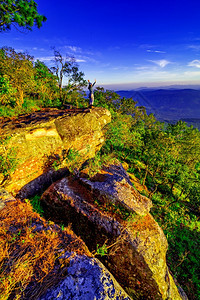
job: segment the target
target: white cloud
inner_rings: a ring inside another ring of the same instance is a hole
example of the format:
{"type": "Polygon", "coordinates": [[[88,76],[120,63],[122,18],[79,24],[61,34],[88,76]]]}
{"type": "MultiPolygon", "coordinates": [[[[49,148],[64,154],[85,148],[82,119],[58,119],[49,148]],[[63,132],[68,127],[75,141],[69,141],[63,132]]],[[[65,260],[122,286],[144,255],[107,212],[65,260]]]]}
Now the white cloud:
{"type": "Polygon", "coordinates": [[[78,62],[88,62],[97,63],[97,60],[93,58],[93,56],[98,57],[101,55],[99,52],[94,53],[91,51],[85,50],[79,47],[74,46],[70,45],[66,45],[62,47],[60,47],[60,51],[64,58],[65,57],[74,57],[77,63],[78,62]]]}
{"type": "Polygon", "coordinates": [[[50,61],[54,60],[54,56],[47,56],[45,57],[36,57],[35,60],[37,60],[37,59],[41,61],[50,61]]]}
{"type": "Polygon", "coordinates": [[[147,49],[147,52],[154,53],[159,53],[163,54],[167,52],[159,50],[153,50],[147,49]]]}
{"type": "Polygon", "coordinates": [[[82,59],[76,59],[75,57],[75,61],[78,62],[86,62],[86,60],[82,59]]]}
{"type": "Polygon", "coordinates": [[[82,51],[83,50],[79,47],[73,46],[67,45],[69,46],[64,46],[65,49],[69,49],[71,51],[75,53],[78,53],[76,52],[81,53],[82,51]]]}
{"type": "Polygon", "coordinates": [[[188,66],[200,68],[200,60],[194,60],[190,62],[189,61],[188,66]]]}
{"type": "Polygon", "coordinates": [[[147,70],[151,68],[148,66],[140,66],[135,68],[137,70],[147,70]]]}
{"type": "Polygon", "coordinates": [[[122,71],[120,70],[124,71],[129,70],[129,67],[125,66],[118,66],[111,68],[115,71],[122,71]]]}
{"type": "Polygon", "coordinates": [[[162,68],[163,68],[169,64],[171,63],[171,62],[164,59],[162,60],[147,60],[150,62],[154,63],[162,68]]]}
{"type": "MultiPolygon", "coordinates": [[[[36,57],[35,60],[38,59],[41,61],[46,61],[49,62],[47,61],[52,61],[56,58],[53,56],[47,56],[45,57],[36,57]]],[[[76,59],[75,57],[75,61],[78,62],[86,62],[86,60],[84,59],[76,59]]]]}
{"type": "Polygon", "coordinates": [[[34,47],[33,50],[41,51],[45,51],[46,53],[47,50],[43,48],[40,48],[34,47]]]}
{"type": "Polygon", "coordinates": [[[24,54],[24,50],[22,49],[15,49],[16,52],[23,52],[24,54]]]}
{"type": "Polygon", "coordinates": [[[188,48],[191,49],[195,50],[196,51],[200,51],[200,45],[189,45],[188,48]]]}
{"type": "Polygon", "coordinates": [[[156,46],[157,45],[146,44],[142,44],[138,47],[140,48],[144,48],[142,49],[147,48],[155,48],[156,46]]]}

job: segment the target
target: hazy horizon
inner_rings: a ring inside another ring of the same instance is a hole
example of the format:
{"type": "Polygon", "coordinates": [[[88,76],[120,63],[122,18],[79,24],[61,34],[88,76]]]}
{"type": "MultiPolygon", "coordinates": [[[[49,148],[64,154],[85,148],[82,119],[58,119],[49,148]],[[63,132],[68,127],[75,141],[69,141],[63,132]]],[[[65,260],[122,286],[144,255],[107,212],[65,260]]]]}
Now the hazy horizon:
{"type": "Polygon", "coordinates": [[[108,84],[98,84],[98,80],[97,82],[97,86],[101,86],[105,88],[103,89],[110,89],[115,91],[120,90],[130,90],[134,89],[151,88],[167,88],[172,87],[180,89],[183,88],[190,88],[192,89],[196,87],[200,88],[200,81],[184,82],[139,82],[126,83],[108,84]]]}

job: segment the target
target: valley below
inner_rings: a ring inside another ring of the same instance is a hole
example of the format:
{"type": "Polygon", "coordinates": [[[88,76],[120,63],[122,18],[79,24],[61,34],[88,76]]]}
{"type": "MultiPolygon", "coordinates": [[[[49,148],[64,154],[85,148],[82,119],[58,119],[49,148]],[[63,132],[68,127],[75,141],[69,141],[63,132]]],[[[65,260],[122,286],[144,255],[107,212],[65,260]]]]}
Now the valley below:
{"type": "Polygon", "coordinates": [[[137,106],[145,106],[147,113],[153,113],[158,120],[164,122],[173,124],[180,120],[184,121],[190,126],[200,129],[200,89],[142,89],[140,90],[132,90],[128,91],[124,90],[118,91],[116,92],[122,97],[134,98],[132,99],[137,102],[137,106]]]}

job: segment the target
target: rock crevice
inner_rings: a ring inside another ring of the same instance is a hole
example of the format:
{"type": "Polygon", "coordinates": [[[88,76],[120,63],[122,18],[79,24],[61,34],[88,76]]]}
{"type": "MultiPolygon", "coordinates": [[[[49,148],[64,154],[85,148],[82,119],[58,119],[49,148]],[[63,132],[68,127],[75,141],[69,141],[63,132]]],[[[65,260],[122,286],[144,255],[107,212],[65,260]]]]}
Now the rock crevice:
{"type": "Polygon", "coordinates": [[[92,180],[71,177],[65,178],[54,184],[43,194],[41,200],[49,214],[54,216],[55,221],[61,220],[67,223],[72,223],[72,227],[76,234],[82,238],[91,251],[95,251],[97,244],[101,246],[104,245],[108,251],[106,256],[101,260],[124,288],[129,291],[132,296],[136,294],[147,299],[182,299],[166,265],[166,253],[168,245],[166,238],[162,230],[153,218],[149,212],[151,205],[151,201],[145,197],[140,195],[132,186],[129,181],[128,176],[120,164],[119,166],[112,166],[108,169],[106,174],[104,169],[103,174],[96,175],[92,180]],[[119,182],[115,179],[120,177],[119,182]]]}

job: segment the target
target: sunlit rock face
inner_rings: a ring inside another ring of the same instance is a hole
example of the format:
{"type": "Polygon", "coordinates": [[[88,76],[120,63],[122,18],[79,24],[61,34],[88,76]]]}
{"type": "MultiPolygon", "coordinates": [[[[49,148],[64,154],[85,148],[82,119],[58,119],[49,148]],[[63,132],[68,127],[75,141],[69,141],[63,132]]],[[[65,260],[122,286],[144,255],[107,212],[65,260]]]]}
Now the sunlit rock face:
{"type": "Polygon", "coordinates": [[[133,299],[137,297],[136,299],[182,299],[166,265],[166,253],[168,245],[166,238],[162,230],[153,218],[149,212],[152,204],[149,199],[139,194],[133,187],[126,172],[121,165],[114,166],[113,165],[104,169],[92,178],[88,179],[80,173],[78,178],[69,176],[55,183],[49,187],[42,197],[42,202],[49,216],[58,222],[72,223],[73,231],[82,238],[91,251],[95,251],[99,247],[103,245],[108,254],[101,259],[104,264],[133,299]]]}
{"type": "MultiPolygon", "coordinates": [[[[53,169],[53,163],[58,161],[72,149],[78,151],[79,155],[77,163],[81,164],[89,158],[94,157],[96,152],[100,149],[104,141],[104,135],[105,125],[111,121],[110,113],[106,109],[96,108],[91,110],[67,112],[57,111],[46,115],[46,112],[24,117],[14,121],[10,121],[0,127],[0,131],[4,129],[3,136],[7,137],[6,144],[0,144],[0,154],[6,154],[11,168],[10,177],[3,173],[0,174],[0,181],[5,188],[23,199],[44,189],[50,186],[44,193],[41,200],[43,204],[46,217],[58,223],[71,224],[75,233],[80,236],[91,252],[96,254],[103,264],[92,258],[69,255],[71,257],[68,275],[58,284],[59,290],[51,289],[43,296],[45,300],[66,297],[87,299],[85,295],[91,295],[96,291],[92,299],[129,299],[123,289],[134,299],[159,299],[178,300],[184,298],[179,293],[166,264],[167,241],[162,230],[150,214],[151,202],[148,198],[140,194],[132,185],[129,177],[121,164],[104,167],[94,177],[89,178],[86,173],[76,171],[73,177],[66,168],[53,169]],[[84,288],[79,292],[79,285],[85,282],[84,288]],[[89,291],[90,278],[94,284],[89,291]],[[74,287],[78,294],[74,294],[74,287]],[[104,274],[108,274],[105,280],[104,274]],[[71,284],[71,290],[67,289],[71,284]],[[102,251],[105,255],[101,257],[102,251]]],[[[0,209],[14,200],[3,190],[0,195],[5,201],[0,201],[0,209]]]]}
{"type": "Polygon", "coordinates": [[[51,169],[54,160],[59,161],[64,155],[67,156],[67,152],[71,149],[79,152],[79,163],[83,162],[87,159],[95,156],[95,154],[101,147],[104,140],[104,128],[111,120],[111,116],[108,110],[101,108],[95,108],[91,110],[74,110],[73,112],[56,110],[50,113],[44,112],[40,112],[24,117],[22,117],[17,120],[7,122],[1,126],[0,130],[3,137],[7,140],[5,145],[0,144],[0,154],[3,153],[10,165],[11,173],[9,177],[4,174],[0,173],[0,180],[5,188],[15,194],[24,186],[39,176],[45,173],[51,169]]]}

